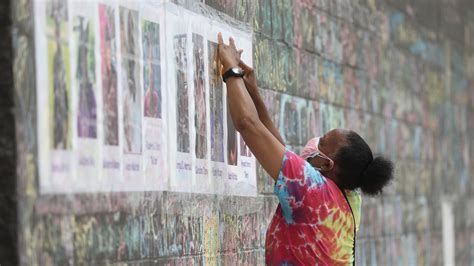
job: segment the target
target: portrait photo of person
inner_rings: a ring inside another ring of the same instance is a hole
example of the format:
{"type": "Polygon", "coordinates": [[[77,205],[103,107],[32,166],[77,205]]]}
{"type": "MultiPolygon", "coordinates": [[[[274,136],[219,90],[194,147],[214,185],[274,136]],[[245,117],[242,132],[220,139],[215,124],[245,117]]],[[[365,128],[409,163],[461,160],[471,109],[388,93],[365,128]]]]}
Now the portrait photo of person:
{"type": "Polygon", "coordinates": [[[115,12],[113,8],[102,4],[99,4],[99,29],[101,64],[102,92],[103,112],[104,116],[103,120],[104,138],[104,145],[118,146],[119,142],[118,135],[118,115],[117,72],[116,36],[115,29],[114,16],[115,12]]]}
{"type": "Polygon", "coordinates": [[[69,47],[67,44],[67,26],[68,16],[67,3],[57,0],[52,0],[47,3],[47,28],[48,50],[48,65],[50,85],[50,92],[52,100],[50,105],[52,114],[51,118],[52,132],[52,148],[57,149],[69,149],[71,146],[71,121],[70,117],[71,111],[70,94],[69,55],[69,47]]]}
{"type": "Polygon", "coordinates": [[[148,21],[142,21],[142,36],[143,58],[144,65],[143,68],[144,90],[144,117],[161,118],[162,116],[162,105],[161,82],[160,48],[159,28],[159,24],[148,21]]]}
{"type": "Polygon", "coordinates": [[[223,86],[219,68],[218,69],[219,63],[217,60],[217,44],[208,40],[208,55],[209,69],[208,68],[209,78],[210,112],[211,138],[211,161],[224,162],[224,138],[223,115],[223,86]]]}
{"type": "Polygon", "coordinates": [[[120,9],[120,34],[122,58],[121,66],[122,68],[122,84],[123,123],[124,137],[125,141],[124,146],[124,152],[137,154],[141,152],[141,109],[141,97],[139,67],[139,58],[136,57],[139,48],[138,43],[138,33],[139,29],[138,20],[138,12],[122,7],[120,9]]]}
{"type": "Polygon", "coordinates": [[[204,40],[202,36],[194,33],[192,36],[193,49],[194,69],[194,88],[195,110],[195,116],[194,114],[196,132],[195,139],[195,147],[196,157],[200,159],[205,159],[207,152],[207,136],[206,132],[207,128],[206,96],[204,69],[204,40]]]}
{"type": "Polygon", "coordinates": [[[97,108],[95,90],[95,80],[94,35],[92,25],[89,19],[81,16],[75,17],[73,30],[77,44],[77,55],[76,82],[79,92],[79,99],[77,115],[77,133],[80,138],[97,138],[97,108]]]}
{"type": "Polygon", "coordinates": [[[183,35],[178,35],[174,37],[175,64],[176,68],[176,79],[177,93],[176,97],[177,101],[177,113],[176,111],[177,119],[177,150],[180,152],[190,153],[189,114],[189,102],[188,91],[187,68],[188,63],[186,50],[187,44],[187,38],[185,34],[183,35]]]}

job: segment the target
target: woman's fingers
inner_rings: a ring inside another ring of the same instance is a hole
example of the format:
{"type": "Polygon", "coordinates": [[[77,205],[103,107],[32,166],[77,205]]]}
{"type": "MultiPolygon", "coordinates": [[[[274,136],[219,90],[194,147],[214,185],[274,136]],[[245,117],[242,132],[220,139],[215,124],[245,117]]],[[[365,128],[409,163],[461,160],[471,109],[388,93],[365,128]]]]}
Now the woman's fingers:
{"type": "Polygon", "coordinates": [[[235,42],[233,38],[231,36],[229,39],[229,45],[225,45],[221,32],[219,32],[218,35],[218,57],[220,58],[221,62],[225,67],[234,66],[238,63],[242,50],[237,50],[235,46],[235,42]]]}
{"type": "Polygon", "coordinates": [[[235,42],[233,38],[231,37],[229,37],[229,43],[230,47],[233,47],[231,48],[236,49],[235,42]]]}
{"type": "Polygon", "coordinates": [[[220,45],[224,45],[223,38],[222,39],[222,34],[220,31],[218,34],[218,44],[220,45]]]}
{"type": "Polygon", "coordinates": [[[240,58],[242,53],[243,53],[243,49],[239,49],[238,52],[240,58]]]}
{"type": "Polygon", "coordinates": [[[241,60],[239,61],[239,65],[242,69],[246,70],[244,69],[248,69],[251,68],[242,61],[244,60],[241,60]]]}
{"type": "Polygon", "coordinates": [[[241,67],[244,71],[245,72],[249,72],[253,71],[253,68],[247,65],[241,60],[239,62],[239,67],[241,67]]]}

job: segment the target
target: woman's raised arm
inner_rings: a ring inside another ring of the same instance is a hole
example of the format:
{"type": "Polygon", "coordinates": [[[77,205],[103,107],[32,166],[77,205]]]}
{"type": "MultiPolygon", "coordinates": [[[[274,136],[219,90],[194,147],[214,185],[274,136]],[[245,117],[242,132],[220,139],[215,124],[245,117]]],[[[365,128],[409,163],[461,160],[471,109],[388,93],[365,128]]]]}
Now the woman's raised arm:
{"type": "MultiPolygon", "coordinates": [[[[257,110],[246,88],[242,78],[235,77],[227,78],[227,96],[230,113],[236,129],[240,134],[256,158],[271,177],[276,180],[278,176],[285,149],[284,145],[270,132],[260,120],[258,114],[257,110]]],[[[229,45],[224,44],[221,33],[218,34],[219,51],[219,57],[225,71],[238,65],[240,61],[238,52],[233,39],[229,38],[229,45]]]]}

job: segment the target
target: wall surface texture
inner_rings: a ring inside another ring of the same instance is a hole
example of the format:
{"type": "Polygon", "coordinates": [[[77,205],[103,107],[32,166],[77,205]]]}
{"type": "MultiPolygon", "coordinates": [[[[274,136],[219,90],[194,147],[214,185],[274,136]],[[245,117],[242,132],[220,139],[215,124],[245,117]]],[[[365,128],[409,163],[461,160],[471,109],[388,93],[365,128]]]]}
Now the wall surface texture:
{"type": "MultiPolygon", "coordinates": [[[[474,261],[474,24],[474,4],[470,1],[438,0],[434,1],[366,0],[234,0],[206,0],[202,2],[190,0],[175,0],[177,5],[231,25],[246,26],[252,29],[253,62],[261,90],[271,114],[290,148],[299,151],[308,139],[337,127],[351,128],[363,136],[375,152],[387,155],[396,162],[396,179],[383,195],[376,198],[363,198],[363,211],[356,256],[359,265],[440,265],[449,253],[443,244],[454,243],[453,258],[457,265],[471,265],[474,261]]],[[[12,128],[11,107],[13,98],[16,136],[2,125],[0,141],[6,145],[16,144],[16,163],[14,159],[14,148],[2,149],[0,156],[8,158],[10,166],[16,165],[16,178],[1,166],[1,173],[9,178],[8,187],[16,183],[18,219],[18,261],[24,265],[102,265],[108,263],[134,263],[175,265],[204,264],[209,265],[264,264],[265,231],[278,202],[272,194],[272,183],[261,167],[257,167],[258,197],[246,197],[161,191],[40,194],[38,146],[43,140],[38,138],[38,120],[36,68],[46,67],[35,53],[34,16],[34,0],[17,0],[1,10],[10,9],[13,56],[1,52],[0,57],[9,57],[14,76],[13,97],[7,80],[0,98],[1,121],[12,128]]],[[[2,15],[0,31],[4,37],[3,19],[2,15]]]]}

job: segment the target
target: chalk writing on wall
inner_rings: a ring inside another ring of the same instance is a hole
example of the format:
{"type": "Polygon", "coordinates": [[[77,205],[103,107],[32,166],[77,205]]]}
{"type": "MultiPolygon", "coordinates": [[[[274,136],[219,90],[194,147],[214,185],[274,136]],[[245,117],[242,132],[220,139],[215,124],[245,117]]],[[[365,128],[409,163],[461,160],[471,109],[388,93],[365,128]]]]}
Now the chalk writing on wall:
{"type": "Polygon", "coordinates": [[[357,264],[404,265],[442,265],[446,241],[442,229],[445,217],[440,210],[445,195],[451,202],[455,244],[455,263],[469,265],[474,255],[474,178],[474,136],[474,101],[473,78],[474,10],[468,1],[448,0],[441,8],[423,1],[394,0],[382,1],[319,0],[315,1],[228,0],[110,1],[10,0],[14,46],[15,107],[19,225],[18,230],[20,265],[150,263],[162,265],[215,264],[263,265],[265,233],[278,201],[272,194],[274,183],[261,166],[257,167],[258,197],[240,197],[231,187],[253,189],[251,182],[238,184],[239,178],[252,177],[254,158],[237,132],[237,164],[233,159],[235,141],[231,135],[225,89],[215,64],[216,32],[232,34],[244,51],[244,60],[254,64],[260,90],[271,115],[290,149],[299,151],[310,137],[318,136],[335,127],[348,127],[365,138],[375,153],[383,153],[396,162],[396,179],[380,198],[364,198],[356,251],[357,264]],[[188,152],[178,152],[178,93],[174,36],[186,36],[185,59],[188,152]],[[183,173],[178,172],[179,155],[184,157],[183,173]],[[456,28],[455,15],[466,14],[456,28]],[[138,91],[139,103],[127,98],[138,91]],[[124,27],[133,28],[138,32],[123,32],[124,27]]]}

